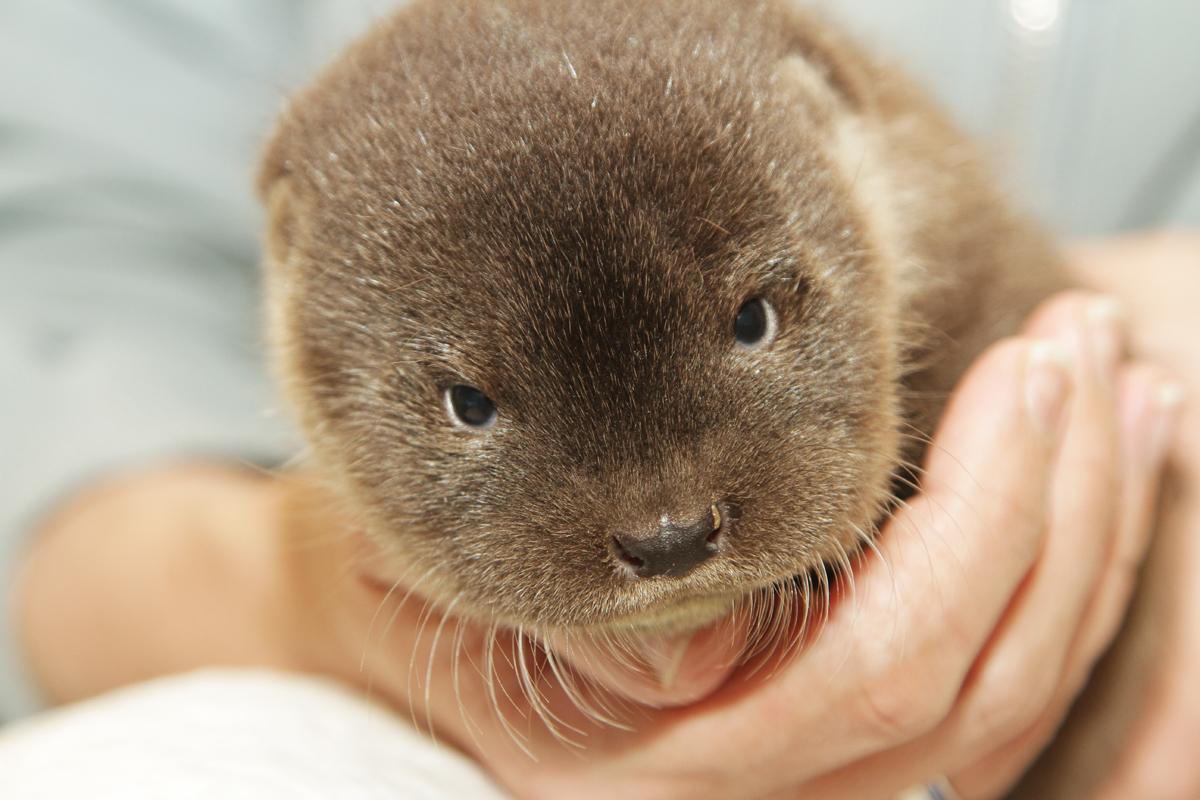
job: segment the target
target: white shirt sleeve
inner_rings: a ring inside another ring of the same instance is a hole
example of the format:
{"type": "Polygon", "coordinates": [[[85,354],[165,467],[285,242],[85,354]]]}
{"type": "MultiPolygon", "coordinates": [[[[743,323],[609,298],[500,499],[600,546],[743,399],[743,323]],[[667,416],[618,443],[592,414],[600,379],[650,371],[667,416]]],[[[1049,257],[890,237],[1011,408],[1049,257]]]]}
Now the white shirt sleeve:
{"type": "Polygon", "coordinates": [[[88,798],[92,800],[211,800],[325,800],[333,797],[360,800],[503,800],[506,796],[481,769],[447,743],[437,743],[418,732],[407,719],[331,682],[285,674],[232,671],[208,671],[162,679],[118,691],[69,708],[38,715],[0,732],[0,789],[10,798],[88,798]]]}

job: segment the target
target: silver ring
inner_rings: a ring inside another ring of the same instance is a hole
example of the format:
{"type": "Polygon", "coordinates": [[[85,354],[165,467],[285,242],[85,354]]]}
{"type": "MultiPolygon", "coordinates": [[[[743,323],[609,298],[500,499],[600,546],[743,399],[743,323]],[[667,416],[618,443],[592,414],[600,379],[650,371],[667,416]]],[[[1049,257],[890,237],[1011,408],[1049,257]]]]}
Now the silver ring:
{"type": "Polygon", "coordinates": [[[897,795],[893,800],[962,800],[946,776],[939,776],[923,786],[911,788],[897,795]]]}

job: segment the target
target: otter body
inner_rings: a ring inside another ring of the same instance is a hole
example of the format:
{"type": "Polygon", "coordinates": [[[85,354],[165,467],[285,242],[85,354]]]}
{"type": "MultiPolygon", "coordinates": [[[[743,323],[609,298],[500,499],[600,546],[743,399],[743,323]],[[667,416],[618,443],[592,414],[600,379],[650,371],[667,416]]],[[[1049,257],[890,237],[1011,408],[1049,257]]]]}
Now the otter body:
{"type": "Polygon", "coordinates": [[[740,599],[847,557],[859,547],[894,500],[957,379],[988,344],[1015,331],[1037,302],[1067,282],[1048,237],[1005,203],[970,143],[905,79],[824,24],[775,1],[447,0],[416,3],[372,30],[291,102],[268,149],[259,185],[271,213],[267,258],[272,329],[287,390],[311,441],[316,464],[372,537],[422,580],[421,592],[463,614],[538,630],[599,628],[686,629],[725,615],[740,599]]]}

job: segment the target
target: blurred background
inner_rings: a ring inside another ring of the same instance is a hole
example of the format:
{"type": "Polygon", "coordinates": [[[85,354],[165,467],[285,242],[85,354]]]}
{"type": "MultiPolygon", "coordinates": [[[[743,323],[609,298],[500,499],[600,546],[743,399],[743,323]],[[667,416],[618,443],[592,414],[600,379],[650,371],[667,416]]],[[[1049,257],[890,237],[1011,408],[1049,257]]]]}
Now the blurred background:
{"type": "MultiPolygon", "coordinates": [[[[271,463],[287,459],[300,449],[275,398],[262,354],[257,270],[261,214],[251,188],[258,151],[284,98],[350,37],[399,3],[377,0],[4,0],[0,5],[0,570],[11,563],[36,519],[75,487],[109,470],[149,460],[209,456],[271,463]]],[[[1200,1],[1182,0],[816,0],[818,4],[916,73],[969,129],[987,143],[1009,188],[1065,237],[1172,224],[1200,227],[1200,1]]],[[[26,703],[0,623],[0,718],[26,703]]]]}

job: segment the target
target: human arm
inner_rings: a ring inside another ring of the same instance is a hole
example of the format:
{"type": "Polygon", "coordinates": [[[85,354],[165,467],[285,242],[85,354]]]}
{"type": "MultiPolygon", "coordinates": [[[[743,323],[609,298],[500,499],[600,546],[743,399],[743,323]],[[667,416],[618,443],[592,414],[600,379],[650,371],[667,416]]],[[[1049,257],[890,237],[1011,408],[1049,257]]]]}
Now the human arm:
{"type": "Polygon", "coordinates": [[[11,581],[30,536],[48,514],[104,475],[167,460],[212,457],[276,463],[297,447],[281,417],[268,414],[275,400],[258,348],[256,207],[248,190],[247,148],[268,124],[263,110],[276,102],[279,51],[296,45],[287,35],[290,4],[281,4],[273,25],[254,25],[264,10],[237,3],[82,4],[66,2],[13,2],[0,7],[0,149],[0,723],[28,714],[42,704],[11,631],[11,581]]]}

